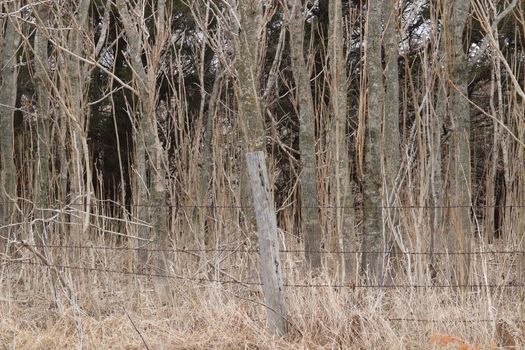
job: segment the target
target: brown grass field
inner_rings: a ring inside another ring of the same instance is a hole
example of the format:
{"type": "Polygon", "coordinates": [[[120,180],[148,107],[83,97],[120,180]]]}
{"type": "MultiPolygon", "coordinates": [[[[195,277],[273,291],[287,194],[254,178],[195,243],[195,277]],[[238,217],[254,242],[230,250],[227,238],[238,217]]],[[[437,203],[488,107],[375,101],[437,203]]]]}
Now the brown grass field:
{"type": "MultiPolygon", "coordinates": [[[[471,287],[453,288],[444,283],[432,285],[427,277],[401,270],[385,288],[369,288],[366,280],[356,281],[342,287],[331,277],[306,278],[299,253],[284,253],[282,257],[284,272],[288,334],[280,339],[273,337],[266,328],[266,310],[258,281],[257,269],[258,263],[257,253],[227,252],[210,252],[200,255],[177,254],[173,256],[165,278],[136,274],[130,258],[134,251],[84,249],[75,263],[66,264],[61,261],[74,260],[61,249],[54,250],[52,267],[37,266],[42,263],[32,259],[31,250],[20,247],[15,254],[18,260],[5,261],[1,268],[0,331],[0,349],[462,349],[480,349],[525,348],[525,315],[523,287],[513,272],[517,264],[513,254],[475,254],[471,264],[471,287]],[[232,283],[208,282],[204,279],[228,281],[232,283]],[[255,284],[236,283],[247,281],[255,284]]],[[[401,258],[402,265],[417,270],[417,257],[401,258]]]]}

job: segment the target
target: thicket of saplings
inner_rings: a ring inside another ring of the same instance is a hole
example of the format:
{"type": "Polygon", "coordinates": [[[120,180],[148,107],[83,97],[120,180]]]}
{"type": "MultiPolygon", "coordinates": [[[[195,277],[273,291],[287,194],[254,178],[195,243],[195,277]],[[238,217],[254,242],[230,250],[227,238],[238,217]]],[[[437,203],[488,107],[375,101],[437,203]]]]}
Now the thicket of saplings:
{"type": "Polygon", "coordinates": [[[381,2],[330,1],[330,9],[299,9],[299,1],[280,1],[262,8],[249,1],[235,2],[107,2],[82,0],[73,8],[69,2],[40,2],[25,6],[16,1],[0,5],[10,15],[1,17],[2,82],[14,88],[0,91],[0,135],[2,203],[0,238],[0,344],[7,349],[362,349],[476,349],[522,347],[525,341],[523,225],[524,153],[522,40],[524,18],[516,2],[457,1],[424,3],[406,2],[405,16],[413,12],[413,27],[397,11],[395,26],[369,31],[366,23],[388,23],[381,2]],[[258,147],[266,152],[276,211],[288,333],[276,338],[267,326],[267,307],[262,293],[259,247],[243,153],[258,147]],[[464,65],[472,75],[462,73],[453,47],[469,48],[462,38],[479,46],[481,64],[464,65]],[[368,252],[367,237],[374,219],[380,230],[380,247],[368,252]],[[453,13],[466,3],[470,14],[459,34],[447,20],[462,22],[453,13]],[[363,256],[379,249],[380,274],[363,265],[363,256]],[[305,241],[319,249],[320,267],[314,268],[305,241]],[[468,127],[458,134],[458,108],[466,108],[468,127]],[[397,128],[381,127],[388,120],[373,119],[379,112],[392,117],[397,128]],[[376,193],[376,219],[366,206],[376,193]],[[312,226],[320,229],[317,242],[308,235],[312,226]],[[391,172],[392,152],[397,153],[398,168],[391,172]],[[466,195],[468,206],[456,205],[458,196],[466,195]],[[341,51],[330,35],[343,37],[341,51]],[[370,168],[380,181],[368,181],[370,168]],[[374,56],[374,35],[380,39],[374,56]],[[305,51],[303,63],[295,53],[305,51]]]}

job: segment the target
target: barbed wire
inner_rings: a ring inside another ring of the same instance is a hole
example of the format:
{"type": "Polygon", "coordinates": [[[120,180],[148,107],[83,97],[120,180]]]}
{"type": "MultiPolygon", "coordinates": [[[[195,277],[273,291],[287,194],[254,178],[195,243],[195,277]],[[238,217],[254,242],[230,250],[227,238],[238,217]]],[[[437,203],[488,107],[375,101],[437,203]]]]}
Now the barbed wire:
{"type": "MultiPolygon", "coordinates": [[[[259,250],[254,248],[162,248],[131,247],[119,246],[76,245],[40,244],[33,244],[22,241],[11,241],[10,244],[20,244],[36,248],[64,249],[79,250],[98,250],[121,251],[163,252],[172,253],[219,253],[223,252],[246,253],[259,253],[259,250]]],[[[439,256],[460,255],[464,255],[468,256],[475,255],[521,255],[525,254],[525,250],[504,250],[482,251],[454,251],[450,252],[410,251],[366,251],[358,250],[342,251],[294,249],[280,249],[279,253],[309,253],[332,254],[347,254],[352,255],[365,254],[369,255],[376,254],[395,256],[412,255],[421,255],[426,256],[435,255],[439,256]]],[[[8,239],[0,236],[0,238],[8,239]]]]}
{"type": "Polygon", "coordinates": [[[259,249],[248,249],[226,248],[185,248],[157,248],[135,247],[102,246],[80,245],[62,245],[48,244],[50,245],[42,244],[32,244],[21,241],[11,241],[10,244],[19,244],[35,248],[65,249],[78,250],[98,250],[121,251],[131,251],[154,252],[191,253],[200,253],[225,252],[259,253],[259,249]]]}
{"type": "Polygon", "coordinates": [[[128,275],[153,278],[161,278],[181,280],[203,283],[237,284],[244,285],[251,285],[260,286],[263,284],[259,282],[246,281],[224,280],[206,278],[188,277],[186,276],[157,273],[150,273],[135,271],[131,271],[108,269],[84,266],[77,266],[58,264],[48,264],[36,262],[28,260],[7,260],[1,257],[0,260],[3,260],[2,264],[18,264],[60,269],[79,270],[89,272],[97,272],[115,274],[128,275]]]}
{"type": "Polygon", "coordinates": [[[313,250],[295,250],[279,250],[279,252],[284,253],[310,253],[333,254],[378,254],[395,256],[400,255],[422,255],[426,256],[433,255],[446,255],[444,256],[453,255],[514,255],[525,254],[525,251],[521,250],[512,250],[490,251],[474,251],[469,252],[467,251],[437,252],[405,251],[357,251],[331,251],[323,250],[319,251],[313,250]]]}
{"type": "MultiPolygon", "coordinates": [[[[382,209],[432,209],[489,208],[505,208],[509,209],[518,208],[525,208],[525,205],[508,205],[486,204],[452,205],[412,205],[370,206],[358,205],[348,206],[326,205],[305,206],[299,205],[295,208],[314,209],[363,209],[367,208],[382,209]]],[[[238,205],[225,205],[203,204],[137,204],[129,203],[123,204],[110,201],[97,201],[91,203],[91,206],[99,204],[111,207],[117,207],[124,208],[129,207],[164,208],[187,208],[192,209],[196,208],[221,209],[254,209],[254,206],[238,205]]],[[[58,206],[62,207],[83,206],[88,205],[83,202],[70,202],[38,203],[22,198],[18,198],[18,200],[25,201],[30,204],[41,207],[46,206],[58,206]]],[[[15,201],[5,201],[0,204],[11,204],[15,201]]],[[[37,208],[40,210],[46,210],[49,208],[37,208]]]]}
{"type": "MultiPolygon", "coordinates": [[[[491,323],[501,321],[498,319],[441,319],[443,320],[435,319],[428,319],[406,318],[387,318],[385,319],[391,322],[404,322],[427,323],[482,323],[491,323]]],[[[516,319],[513,321],[520,321],[520,319],[516,319]]]]}
{"type": "MultiPolygon", "coordinates": [[[[62,269],[81,270],[87,272],[96,272],[127,275],[152,278],[164,278],[181,280],[200,283],[218,283],[224,285],[229,284],[260,287],[263,283],[250,281],[225,280],[206,278],[201,278],[154,273],[150,273],[96,268],[97,267],[76,266],[56,264],[49,264],[41,263],[25,260],[10,260],[6,263],[17,264],[23,264],[49,268],[62,269]]],[[[509,284],[499,285],[495,284],[447,285],[348,285],[326,284],[283,284],[288,288],[332,288],[336,289],[343,288],[349,288],[354,289],[358,288],[381,289],[430,289],[441,288],[462,289],[462,290],[475,288],[479,290],[510,287],[517,288],[525,288],[525,284],[509,284]]],[[[395,317],[393,318],[385,318],[386,321],[391,322],[428,323],[444,324],[455,323],[471,324],[480,323],[492,323],[500,321],[495,319],[440,319],[418,318],[403,318],[395,317]]],[[[245,299],[249,301],[256,302],[250,299],[245,299]]],[[[515,321],[522,321],[518,319],[515,321]]]]}
{"type": "MultiPolygon", "coordinates": [[[[525,284],[521,283],[510,283],[504,284],[414,284],[350,284],[314,283],[294,284],[296,283],[284,283],[283,286],[289,288],[322,288],[345,289],[378,289],[382,290],[405,289],[454,289],[469,290],[504,289],[508,288],[511,289],[525,289],[525,284]]],[[[160,278],[182,280],[201,283],[231,284],[249,286],[262,286],[262,283],[253,281],[241,281],[233,279],[227,280],[208,278],[201,278],[167,274],[132,271],[118,270],[84,266],[77,266],[58,264],[50,264],[40,263],[28,260],[16,260],[1,258],[3,264],[18,264],[60,269],[78,270],[83,271],[137,276],[141,277],[160,278]]]]}
{"type": "Polygon", "coordinates": [[[354,284],[332,284],[328,283],[324,284],[312,284],[306,283],[304,284],[284,284],[285,287],[296,288],[315,288],[354,289],[378,289],[382,290],[405,289],[445,289],[480,290],[504,288],[510,288],[514,289],[519,288],[525,288],[525,284],[510,283],[506,284],[423,284],[419,285],[415,284],[360,284],[362,285],[354,284]]]}

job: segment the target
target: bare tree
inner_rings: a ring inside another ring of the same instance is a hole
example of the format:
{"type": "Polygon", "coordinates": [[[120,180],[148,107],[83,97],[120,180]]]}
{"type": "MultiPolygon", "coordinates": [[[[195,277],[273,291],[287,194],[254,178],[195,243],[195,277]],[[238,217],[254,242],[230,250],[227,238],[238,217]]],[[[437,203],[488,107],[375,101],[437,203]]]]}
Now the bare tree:
{"type": "Polygon", "coordinates": [[[363,215],[362,264],[362,268],[372,279],[381,280],[383,273],[383,262],[381,258],[385,247],[385,238],[383,233],[382,188],[383,181],[381,168],[383,155],[381,151],[381,126],[385,101],[385,95],[383,83],[382,54],[382,27],[381,23],[382,15],[382,1],[371,0],[368,4],[368,13],[366,39],[367,85],[368,89],[365,146],[365,155],[363,189],[363,215]]]}
{"type": "MultiPolygon", "coordinates": [[[[449,81],[448,87],[450,98],[449,110],[450,124],[449,172],[450,190],[450,210],[451,220],[448,244],[449,251],[470,251],[470,237],[472,233],[470,213],[471,197],[470,117],[470,107],[468,99],[468,72],[464,68],[468,66],[463,41],[463,34],[469,13],[470,0],[456,0],[449,3],[443,3],[443,18],[445,22],[444,38],[445,42],[444,47],[446,58],[446,64],[449,81]]],[[[459,256],[454,268],[453,277],[460,283],[468,283],[469,256],[459,256]]]]}
{"type": "Polygon", "coordinates": [[[78,7],[74,8],[66,4],[54,4],[59,8],[55,9],[64,13],[62,18],[58,19],[61,26],[69,26],[73,29],[54,39],[54,44],[62,50],[61,55],[67,64],[58,66],[58,79],[54,84],[55,93],[54,97],[58,99],[60,108],[61,139],[67,158],[61,160],[61,165],[68,168],[69,177],[65,174],[61,174],[63,182],[62,186],[64,190],[69,186],[67,193],[74,212],[70,217],[70,230],[71,242],[76,245],[80,245],[84,239],[90,225],[91,198],[93,194],[91,160],[87,142],[89,112],[87,98],[89,87],[89,74],[91,66],[84,61],[85,57],[89,55],[89,46],[85,45],[84,39],[89,27],[88,19],[90,0],[83,0],[78,3],[78,7]]]}
{"type": "Polygon", "coordinates": [[[20,7],[19,1],[4,2],[1,6],[3,12],[7,14],[6,18],[0,23],[5,25],[1,55],[1,72],[2,85],[0,89],[0,197],[0,204],[2,208],[0,219],[1,224],[7,224],[14,212],[17,189],[17,172],[14,160],[14,114],[16,106],[17,86],[17,79],[18,73],[17,64],[19,44],[21,39],[18,25],[17,14],[10,14],[20,7]]]}
{"type": "MultiPolygon", "coordinates": [[[[343,23],[342,4],[341,0],[336,0],[329,3],[329,56],[331,83],[330,85],[331,109],[334,118],[335,146],[335,181],[336,233],[338,242],[335,248],[341,251],[351,251],[355,243],[354,220],[354,203],[352,191],[350,185],[350,177],[349,140],[347,127],[348,123],[348,99],[346,57],[344,53],[345,39],[343,31],[343,23]]],[[[340,268],[342,279],[353,279],[356,265],[350,254],[340,254],[340,268]]]]}
{"type": "MultiPolygon", "coordinates": [[[[234,43],[236,51],[235,64],[237,93],[243,152],[266,151],[266,145],[264,121],[260,103],[258,77],[260,73],[259,62],[259,48],[261,28],[263,24],[263,2],[256,0],[238,1],[237,14],[233,19],[234,35],[234,43]]],[[[241,205],[246,206],[245,213],[245,218],[249,227],[253,225],[254,221],[253,211],[249,209],[251,201],[248,171],[241,166],[241,205]]]]}
{"type": "MultiPolygon", "coordinates": [[[[430,204],[432,207],[430,214],[430,250],[432,255],[430,257],[430,271],[433,278],[437,277],[438,270],[437,265],[437,259],[433,252],[437,251],[440,252],[444,250],[446,240],[443,236],[444,212],[443,208],[445,195],[444,191],[443,166],[442,143],[442,138],[441,134],[446,116],[446,89],[443,77],[444,72],[442,60],[437,53],[425,59],[432,68],[427,79],[427,93],[430,97],[428,113],[428,140],[430,156],[429,159],[429,168],[430,204]],[[430,82],[435,81],[435,86],[430,82]]],[[[433,42],[434,50],[439,51],[440,41],[437,31],[433,30],[433,42]]],[[[434,28],[437,28],[437,17],[434,17],[434,28]]]]}
{"type": "Polygon", "coordinates": [[[384,31],[383,36],[385,56],[384,82],[385,92],[385,103],[383,115],[383,141],[384,155],[385,197],[387,205],[392,203],[396,190],[396,180],[401,164],[400,150],[399,113],[399,71],[398,67],[399,49],[399,42],[398,27],[399,15],[396,1],[390,0],[383,1],[383,15],[384,31]]]}
{"type": "MultiPolygon", "coordinates": [[[[146,33],[145,17],[139,13],[143,7],[139,4],[135,7],[122,0],[117,0],[117,7],[125,32],[129,57],[129,63],[133,69],[133,81],[139,103],[139,109],[131,112],[136,121],[134,168],[136,173],[136,190],[134,201],[139,211],[139,217],[151,222],[154,235],[150,235],[148,228],[142,228],[138,234],[142,241],[138,243],[143,245],[145,241],[154,241],[156,246],[161,249],[166,249],[169,244],[169,238],[167,222],[166,195],[166,161],[162,144],[159,137],[157,111],[157,94],[156,83],[162,60],[161,52],[169,37],[169,28],[160,24],[165,23],[165,3],[160,0],[154,10],[156,23],[155,33],[146,33]]],[[[162,273],[166,270],[166,260],[163,252],[156,252],[155,261],[156,268],[162,273]]],[[[143,249],[139,256],[139,263],[143,266],[147,265],[148,254],[143,249]]],[[[164,284],[166,280],[159,279],[160,284],[164,284]]],[[[159,289],[166,289],[159,285],[159,289]]]]}
{"type": "Polygon", "coordinates": [[[305,22],[303,6],[300,0],[288,0],[287,17],[290,35],[291,64],[295,83],[300,126],[299,141],[301,164],[300,184],[301,192],[301,216],[305,242],[306,258],[312,269],[316,270],[321,268],[320,246],[321,238],[321,229],[318,204],[317,180],[315,122],[315,115],[313,98],[310,83],[309,71],[305,61],[303,44],[304,40],[304,26],[305,22]]]}
{"type": "Polygon", "coordinates": [[[51,4],[41,4],[36,8],[35,17],[37,25],[34,42],[33,55],[34,53],[35,88],[38,100],[35,124],[36,133],[36,154],[34,188],[34,198],[36,203],[35,207],[40,211],[41,217],[37,224],[37,234],[36,241],[38,244],[45,245],[48,239],[45,222],[48,216],[48,212],[43,209],[50,199],[51,178],[50,169],[51,145],[51,93],[49,71],[48,38],[50,34],[46,27],[49,25],[49,20],[52,10],[51,4]]]}

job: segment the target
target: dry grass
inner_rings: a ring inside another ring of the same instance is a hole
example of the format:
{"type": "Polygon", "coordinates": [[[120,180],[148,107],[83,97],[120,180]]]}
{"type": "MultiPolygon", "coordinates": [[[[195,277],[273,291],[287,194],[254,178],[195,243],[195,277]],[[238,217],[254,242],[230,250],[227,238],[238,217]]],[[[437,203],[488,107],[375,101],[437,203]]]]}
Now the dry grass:
{"type": "MultiPolygon", "coordinates": [[[[290,287],[286,289],[287,310],[290,327],[289,334],[283,339],[273,338],[265,328],[266,311],[257,286],[250,286],[170,280],[167,302],[159,303],[154,281],[146,277],[128,276],[92,271],[64,271],[63,278],[73,291],[73,298],[68,299],[66,290],[57,282],[53,283],[52,273],[47,268],[13,264],[4,266],[0,307],[0,348],[8,349],[363,349],[488,349],[515,346],[519,348],[525,346],[525,327],[519,320],[524,319],[525,311],[521,289],[491,290],[489,299],[485,291],[473,290],[387,288],[382,290],[361,288],[302,288],[290,287]]],[[[286,276],[290,284],[310,282],[322,284],[330,282],[326,277],[307,281],[301,277],[301,266],[292,266],[289,258],[286,276]]],[[[185,275],[200,276],[189,265],[173,264],[171,272],[184,271],[185,275]]],[[[237,269],[235,276],[248,281],[257,277],[246,275],[247,269],[237,269]]],[[[399,284],[409,284],[408,277],[397,274],[399,284]]],[[[491,279],[505,271],[491,269],[491,279]]],[[[118,257],[104,260],[118,263],[118,257]]],[[[232,264],[242,259],[232,257],[232,264]]]]}

